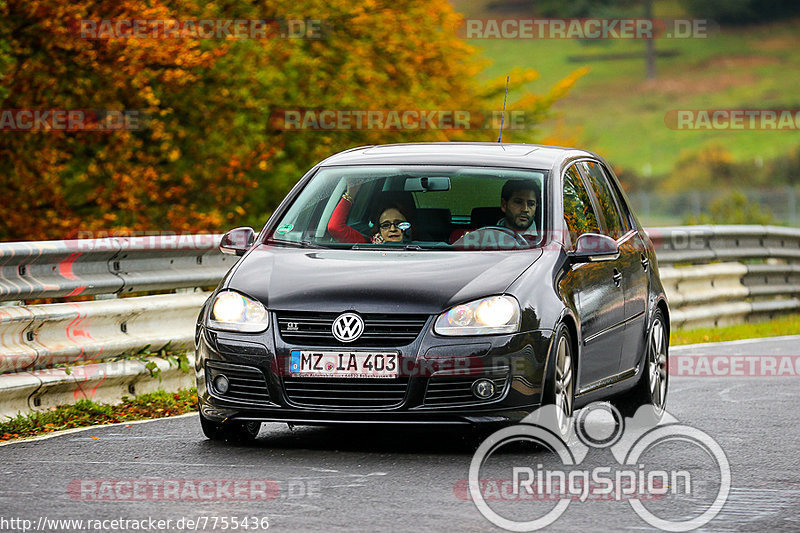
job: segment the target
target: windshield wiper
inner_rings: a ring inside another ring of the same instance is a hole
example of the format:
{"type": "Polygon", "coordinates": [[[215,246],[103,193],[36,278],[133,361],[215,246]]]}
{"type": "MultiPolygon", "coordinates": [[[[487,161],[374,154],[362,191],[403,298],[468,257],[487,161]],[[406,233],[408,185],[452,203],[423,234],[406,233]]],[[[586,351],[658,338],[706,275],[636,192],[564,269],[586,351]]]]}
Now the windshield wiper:
{"type": "Polygon", "coordinates": [[[423,247],[417,244],[408,244],[401,246],[399,242],[397,245],[383,244],[370,244],[369,246],[365,246],[361,243],[354,243],[351,248],[353,250],[389,250],[393,251],[404,250],[408,250],[419,251],[424,249],[423,247]]]}
{"type": "Polygon", "coordinates": [[[313,243],[307,240],[297,241],[290,241],[272,238],[267,240],[270,242],[283,245],[288,245],[296,247],[305,248],[324,248],[323,246],[313,243]]]}

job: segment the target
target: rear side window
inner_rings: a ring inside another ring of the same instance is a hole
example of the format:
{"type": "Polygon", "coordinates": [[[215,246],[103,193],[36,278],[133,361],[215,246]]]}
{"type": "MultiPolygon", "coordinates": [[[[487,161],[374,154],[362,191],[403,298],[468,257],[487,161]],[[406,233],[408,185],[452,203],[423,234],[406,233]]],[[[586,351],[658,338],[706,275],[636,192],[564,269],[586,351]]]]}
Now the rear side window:
{"type": "Polygon", "coordinates": [[[563,202],[564,208],[564,218],[570,235],[573,249],[579,236],[585,233],[601,233],[594,208],[576,166],[572,165],[564,174],[563,202]]]}
{"type": "Polygon", "coordinates": [[[584,161],[579,164],[585,175],[596,197],[605,225],[605,233],[614,239],[618,239],[627,232],[629,228],[623,221],[619,211],[617,202],[610,186],[608,179],[600,165],[593,162],[584,161]]]}
{"type": "Polygon", "coordinates": [[[612,192],[617,201],[617,205],[622,216],[622,222],[624,227],[629,231],[636,228],[637,225],[630,208],[626,201],[619,183],[613,177],[613,172],[606,168],[599,165],[599,167],[607,178],[612,190],[612,192]]]}

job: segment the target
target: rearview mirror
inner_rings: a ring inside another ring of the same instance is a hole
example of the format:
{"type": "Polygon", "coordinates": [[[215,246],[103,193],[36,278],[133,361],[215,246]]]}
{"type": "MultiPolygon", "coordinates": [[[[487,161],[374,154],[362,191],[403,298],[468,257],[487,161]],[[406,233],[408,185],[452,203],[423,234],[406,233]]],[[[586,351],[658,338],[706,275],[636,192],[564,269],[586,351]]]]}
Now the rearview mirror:
{"type": "Polygon", "coordinates": [[[255,238],[255,233],[253,229],[249,227],[240,227],[229,231],[222,236],[219,247],[220,251],[224,254],[241,256],[253,245],[255,238]]]}
{"type": "Polygon", "coordinates": [[[572,260],[577,263],[608,261],[617,259],[619,255],[619,248],[617,242],[610,237],[604,235],[592,233],[585,233],[578,238],[577,242],[576,249],[571,255],[572,260]]]}
{"type": "Polygon", "coordinates": [[[411,178],[406,179],[404,187],[404,190],[408,192],[421,192],[444,191],[448,191],[451,187],[450,178],[446,176],[442,177],[433,177],[411,178]]]}

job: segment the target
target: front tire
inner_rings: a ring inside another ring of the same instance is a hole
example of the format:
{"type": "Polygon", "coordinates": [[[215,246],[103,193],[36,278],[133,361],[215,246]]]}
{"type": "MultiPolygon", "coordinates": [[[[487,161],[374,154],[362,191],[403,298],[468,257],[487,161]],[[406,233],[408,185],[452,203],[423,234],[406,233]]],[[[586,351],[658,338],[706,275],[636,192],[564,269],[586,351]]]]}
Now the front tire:
{"type": "Polygon", "coordinates": [[[642,363],[644,367],[639,380],[633,389],[616,399],[615,403],[623,416],[632,417],[642,405],[652,406],[654,415],[659,421],[665,412],[666,406],[669,376],[668,371],[668,354],[669,334],[662,311],[658,308],[654,315],[648,336],[648,340],[642,363]]]}
{"type": "Polygon", "coordinates": [[[219,423],[209,420],[200,413],[200,421],[202,430],[204,434],[208,439],[216,441],[227,441],[233,443],[244,443],[253,442],[259,433],[261,422],[237,422],[219,423]]]}
{"type": "Polygon", "coordinates": [[[574,406],[575,366],[575,361],[572,339],[569,328],[563,322],[556,330],[555,340],[550,360],[553,368],[546,387],[542,404],[555,406],[555,423],[562,437],[569,435],[574,406]]]}

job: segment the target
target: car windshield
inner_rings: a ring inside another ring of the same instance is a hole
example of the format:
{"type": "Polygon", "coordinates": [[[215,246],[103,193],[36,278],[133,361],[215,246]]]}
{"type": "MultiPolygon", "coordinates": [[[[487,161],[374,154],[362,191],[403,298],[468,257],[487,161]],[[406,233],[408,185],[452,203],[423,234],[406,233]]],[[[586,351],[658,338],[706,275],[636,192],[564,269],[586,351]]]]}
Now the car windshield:
{"type": "Polygon", "coordinates": [[[367,249],[374,248],[398,248],[426,250],[503,250],[524,249],[539,246],[543,233],[544,171],[501,168],[409,165],[405,166],[356,166],[324,167],[319,170],[272,229],[268,238],[270,242],[296,246],[367,249]]]}

